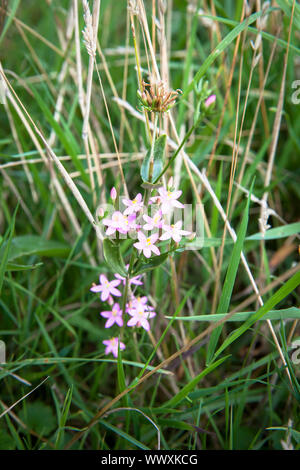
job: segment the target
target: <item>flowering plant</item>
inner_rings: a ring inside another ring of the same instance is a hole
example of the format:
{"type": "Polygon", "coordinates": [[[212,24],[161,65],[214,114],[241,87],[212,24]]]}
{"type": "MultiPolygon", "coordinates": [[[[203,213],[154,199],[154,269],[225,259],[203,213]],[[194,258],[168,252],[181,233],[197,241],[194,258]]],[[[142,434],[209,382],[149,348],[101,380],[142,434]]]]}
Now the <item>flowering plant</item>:
{"type": "MultiPolygon", "coordinates": [[[[100,284],[92,286],[90,290],[95,293],[100,294],[100,300],[110,306],[99,313],[106,320],[105,328],[118,327],[120,336],[123,340],[125,326],[130,327],[141,328],[149,332],[150,328],[150,322],[157,314],[148,297],[139,291],[143,285],[142,279],[146,272],[158,266],[177,251],[183,249],[188,237],[192,235],[190,231],[182,229],[183,220],[175,220],[175,211],[183,210],[184,204],[178,200],[182,195],[182,191],[174,188],[172,177],[166,187],[161,181],[168,165],[164,165],[164,158],[166,143],[166,134],[157,135],[157,121],[158,113],[154,119],[154,127],[151,145],[143,161],[140,171],[144,193],[139,192],[132,198],[118,196],[118,192],[114,186],[111,190],[110,194],[113,209],[110,213],[102,211],[100,223],[104,238],[103,247],[105,260],[115,274],[113,279],[109,280],[104,274],[100,274],[100,284]],[[131,253],[129,263],[125,264],[121,248],[123,239],[129,237],[133,240],[130,247],[131,253]]],[[[119,350],[125,350],[125,344],[114,337],[102,342],[106,346],[105,354],[113,354],[116,358],[119,350]]],[[[166,105],[174,102],[173,98],[178,94],[174,92],[165,97],[166,105]]],[[[164,112],[164,106],[152,106],[152,112],[164,112]]],[[[158,86],[159,100],[163,100],[162,87],[158,86]]],[[[155,93],[155,86],[151,91],[155,93]]]]}

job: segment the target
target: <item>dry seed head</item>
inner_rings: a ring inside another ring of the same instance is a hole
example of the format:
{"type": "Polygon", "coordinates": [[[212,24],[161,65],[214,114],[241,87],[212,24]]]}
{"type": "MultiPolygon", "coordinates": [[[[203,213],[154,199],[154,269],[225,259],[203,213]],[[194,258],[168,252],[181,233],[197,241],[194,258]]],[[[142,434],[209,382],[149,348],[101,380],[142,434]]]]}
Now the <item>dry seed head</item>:
{"type": "Polygon", "coordinates": [[[174,105],[179,93],[182,93],[181,90],[168,90],[166,84],[162,80],[158,81],[150,80],[150,84],[143,81],[142,84],[142,91],[138,93],[139,98],[141,103],[144,108],[151,112],[163,113],[167,111],[174,105]]]}
{"type": "Polygon", "coordinates": [[[93,57],[96,55],[96,42],[94,39],[93,23],[92,19],[92,15],[90,11],[89,4],[87,0],[82,0],[84,13],[83,15],[85,24],[85,28],[82,32],[84,40],[84,43],[86,47],[88,54],[93,57]]]}
{"type": "Polygon", "coordinates": [[[128,0],[128,7],[127,7],[130,13],[133,15],[139,16],[140,12],[139,7],[136,0],[128,0]]]}

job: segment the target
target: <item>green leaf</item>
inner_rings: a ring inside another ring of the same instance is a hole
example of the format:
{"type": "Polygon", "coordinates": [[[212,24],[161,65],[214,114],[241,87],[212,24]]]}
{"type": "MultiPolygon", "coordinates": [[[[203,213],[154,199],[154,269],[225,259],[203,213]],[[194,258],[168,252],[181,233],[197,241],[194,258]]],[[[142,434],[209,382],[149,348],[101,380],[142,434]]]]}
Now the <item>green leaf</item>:
{"type": "Polygon", "coordinates": [[[151,147],[147,152],[142,164],[140,172],[142,179],[145,183],[153,183],[161,173],[163,169],[164,156],[165,152],[166,142],[166,135],[164,134],[157,138],[154,144],[153,157],[153,163],[152,176],[149,182],[149,176],[151,156],[151,147]]]}
{"type": "MultiPolygon", "coordinates": [[[[6,33],[16,14],[20,1],[21,0],[13,0],[13,2],[9,5],[10,9],[10,13],[7,20],[5,24],[2,32],[0,38],[0,45],[6,33]]],[[[3,7],[3,4],[2,5],[3,7]]]]}
{"type": "MultiPolygon", "coordinates": [[[[270,310],[261,320],[277,320],[296,319],[300,319],[300,309],[295,307],[289,307],[291,308],[276,310],[270,310]]],[[[176,317],[176,320],[185,321],[215,322],[217,322],[222,319],[228,314],[224,313],[221,313],[219,314],[200,315],[181,317],[176,317]]],[[[239,312],[235,313],[232,317],[228,318],[227,322],[241,322],[247,320],[256,314],[255,310],[250,312],[239,312]]],[[[173,317],[166,316],[167,319],[171,319],[173,317]]]]}
{"type": "Polygon", "coordinates": [[[186,294],[184,298],[181,302],[179,306],[177,308],[173,316],[168,318],[172,319],[171,320],[168,324],[163,332],[160,337],[155,347],[147,360],[145,365],[143,369],[136,378],[136,380],[142,377],[147,367],[153,358],[156,353],[156,352],[160,345],[163,341],[168,331],[171,327],[178,314],[181,312],[187,300],[191,295],[193,291],[195,286],[192,286],[186,294]]]}
{"type": "Polygon", "coordinates": [[[25,235],[12,238],[9,254],[9,261],[11,261],[22,256],[34,255],[52,257],[66,257],[70,251],[70,247],[64,243],[52,240],[47,240],[42,237],[35,235],[25,235]]]}
{"type": "Polygon", "coordinates": [[[187,396],[189,392],[194,391],[195,387],[201,379],[216,368],[226,360],[229,356],[225,356],[207,367],[199,374],[185,386],[172,398],[164,405],[167,407],[173,407],[177,405],[179,403],[187,396]]]}
{"type": "Polygon", "coordinates": [[[9,258],[9,254],[12,243],[12,237],[14,232],[16,215],[17,214],[18,206],[17,206],[14,212],[9,228],[6,233],[4,238],[3,239],[1,244],[0,255],[0,293],[1,295],[2,286],[3,284],[5,271],[7,270],[7,266],[9,258]]]}
{"type": "Polygon", "coordinates": [[[103,240],[103,245],[104,257],[107,263],[112,269],[115,272],[121,275],[122,276],[127,276],[127,273],[123,258],[122,257],[119,244],[115,243],[111,240],[107,238],[103,240]]]}
{"type": "Polygon", "coordinates": [[[6,271],[23,271],[35,269],[43,265],[43,263],[39,263],[31,265],[23,265],[12,263],[8,263],[6,267],[6,271]]]}
{"type": "Polygon", "coordinates": [[[29,429],[34,431],[38,434],[42,436],[46,436],[50,434],[56,427],[56,420],[53,413],[51,407],[39,401],[31,403],[26,403],[26,405],[21,411],[19,416],[22,421],[27,425],[29,429]]]}
{"type": "Polygon", "coordinates": [[[300,233],[300,222],[296,222],[291,224],[285,225],[267,230],[264,236],[263,237],[261,233],[257,233],[246,238],[247,242],[249,240],[269,240],[283,238],[298,234],[300,233]]]}
{"type": "Polygon", "coordinates": [[[121,429],[111,424],[107,421],[100,418],[99,423],[111,431],[129,442],[139,448],[143,450],[150,450],[150,448],[145,445],[144,444],[128,434],[121,429]]]}
{"type": "Polygon", "coordinates": [[[68,390],[64,403],[62,412],[59,423],[59,427],[56,440],[55,443],[55,448],[59,450],[61,442],[63,442],[65,425],[68,417],[70,406],[72,401],[73,389],[73,384],[68,390]]]}
{"type": "Polygon", "coordinates": [[[8,433],[1,429],[0,430],[0,450],[14,450],[16,447],[16,445],[13,438],[8,433]]]}
{"type": "Polygon", "coordinates": [[[216,352],[214,358],[215,358],[225,350],[230,344],[236,340],[256,322],[263,318],[266,314],[295,289],[300,285],[300,272],[298,272],[291,278],[277,291],[273,295],[261,308],[242,325],[231,334],[224,342],[216,352]]]}
{"type": "MultiPolygon", "coordinates": [[[[264,13],[261,11],[251,15],[250,17],[246,18],[243,22],[239,24],[231,31],[225,37],[216,47],[206,59],[201,66],[195,76],[186,89],[183,94],[181,98],[186,98],[189,93],[193,90],[195,85],[206,72],[212,64],[219,56],[229,45],[234,39],[246,29],[247,29],[249,25],[256,21],[264,13]]],[[[269,13],[271,9],[268,9],[265,14],[269,13]]]]}
{"type": "Polygon", "coordinates": [[[166,261],[167,258],[169,253],[163,253],[163,254],[149,258],[149,261],[143,264],[139,264],[136,269],[136,270],[133,271],[133,276],[135,276],[151,270],[157,267],[166,261]]]}
{"type": "MultiPolygon", "coordinates": [[[[224,313],[228,312],[231,297],[234,285],[242,251],[244,242],[246,235],[248,223],[248,216],[250,201],[253,185],[252,184],[241,224],[237,235],[237,239],[234,245],[230,259],[220,299],[217,310],[217,313],[224,313]]],[[[212,332],[207,351],[207,364],[211,363],[217,344],[218,340],[222,330],[222,326],[219,326],[212,332]]]]}

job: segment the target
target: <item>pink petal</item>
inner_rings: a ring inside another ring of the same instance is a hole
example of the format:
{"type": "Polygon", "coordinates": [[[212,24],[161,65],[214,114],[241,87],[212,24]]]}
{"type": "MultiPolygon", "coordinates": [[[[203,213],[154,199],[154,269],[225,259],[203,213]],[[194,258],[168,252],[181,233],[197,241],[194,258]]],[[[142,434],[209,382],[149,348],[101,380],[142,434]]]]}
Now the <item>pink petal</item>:
{"type": "Polygon", "coordinates": [[[161,235],[160,240],[167,240],[171,238],[171,234],[169,232],[165,232],[165,233],[161,235]]]}
{"type": "Polygon", "coordinates": [[[109,318],[112,314],[112,312],[110,311],[102,311],[104,312],[100,312],[100,315],[105,318],[109,318]]]}
{"type": "Polygon", "coordinates": [[[144,248],[143,251],[144,255],[146,258],[150,258],[151,256],[151,249],[149,248],[144,248]]]}
{"type": "Polygon", "coordinates": [[[97,293],[102,291],[103,287],[104,286],[98,285],[94,286],[93,285],[90,289],[90,291],[97,293]]]}
{"type": "Polygon", "coordinates": [[[158,233],[154,233],[156,234],[151,235],[150,240],[153,245],[157,240],[159,236],[158,233]]]}
{"type": "Polygon", "coordinates": [[[122,317],[115,317],[115,324],[116,322],[118,326],[122,327],[123,325],[123,321],[122,317]]]}
{"type": "Polygon", "coordinates": [[[127,322],[127,326],[135,326],[137,322],[137,321],[136,317],[133,317],[127,322]]]}
{"type": "Polygon", "coordinates": [[[176,199],[180,197],[182,193],[182,191],[180,190],[176,190],[171,193],[172,194],[172,198],[176,199]]]}
{"type": "Polygon", "coordinates": [[[142,250],[143,248],[143,244],[141,242],[137,242],[132,245],[138,249],[138,250],[142,250]]]}
{"type": "Polygon", "coordinates": [[[110,293],[115,296],[119,297],[122,296],[121,292],[113,287],[111,288],[110,289],[110,293]]]}
{"type": "Polygon", "coordinates": [[[106,282],[108,282],[108,281],[105,275],[103,274],[101,274],[99,280],[100,278],[100,283],[103,284],[106,282]]]}
{"type": "Polygon", "coordinates": [[[152,250],[156,255],[160,255],[160,250],[155,246],[153,244],[151,248],[152,250]]]}
{"type": "Polygon", "coordinates": [[[176,200],[173,200],[172,203],[172,205],[178,208],[184,208],[184,204],[183,204],[176,200]]]}
{"type": "Polygon", "coordinates": [[[110,317],[106,322],[105,324],[105,328],[109,328],[115,323],[115,319],[114,317],[110,317]]]}
{"type": "Polygon", "coordinates": [[[141,318],[143,319],[140,319],[140,323],[143,328],[147,331],[151,330],[150,329],[150,325],[148,321],[148,320],[145,319],[145,318],[141,318]]]}
{"type": "Polygon", "coordinates": [[[100,298],[101,298],[102,301],[106,301],[108,299],[109,295],[109,291],[107,290],[103,290],[100,298]]]}

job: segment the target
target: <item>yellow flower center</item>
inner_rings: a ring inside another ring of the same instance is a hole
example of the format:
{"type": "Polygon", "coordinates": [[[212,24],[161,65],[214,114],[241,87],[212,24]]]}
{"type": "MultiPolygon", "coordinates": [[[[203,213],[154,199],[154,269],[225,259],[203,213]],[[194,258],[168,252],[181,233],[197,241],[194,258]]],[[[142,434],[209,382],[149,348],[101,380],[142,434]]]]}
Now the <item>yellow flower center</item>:
{"type": "Polygon", "coordinates": [[[148,246],[151,245],[151,239],[149,238],[147,238],[146,242],[148,246]]]}

